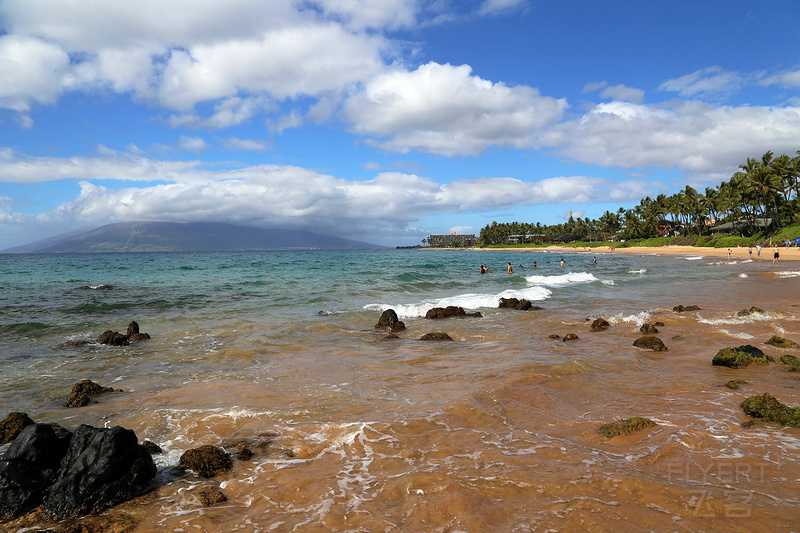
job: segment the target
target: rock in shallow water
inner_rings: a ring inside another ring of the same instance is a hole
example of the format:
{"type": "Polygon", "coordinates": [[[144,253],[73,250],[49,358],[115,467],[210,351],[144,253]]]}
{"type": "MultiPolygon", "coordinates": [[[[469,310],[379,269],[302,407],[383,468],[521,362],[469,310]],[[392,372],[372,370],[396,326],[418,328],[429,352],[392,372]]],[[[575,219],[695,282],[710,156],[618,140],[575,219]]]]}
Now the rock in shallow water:
{"type": "Polygon", "coordinates": [[[15,516],[41,504],[46,515],[57,519],[84,515],[93,511],[100,511],[146,492],[156,473],[156,468],[147,450],[138,444],[135,433],[119,426],[108,429],[82,425],[72,434],[57,434],[50,424],[34,424],[23,430],[0,462],[0,517],[15,516]]]}
{"type": "Polygon", "coordinates": [[[26,413],[18,412],[10,412],[3,421],[0,421],[0,444],[5,444],[13,441],[25,427],[34,423],[32,419],[30,419],[26,413]]]}
{"type": "Polygon", "coordinates": [[[230,457],[225,451],[218,447],[209,445],[204,445],[197,448],[187,450],[181,457],[179,461],[179,466],[192,470],[202,477],[209,478],[230,469],[232,465],[230,457]]]}
{"type": "Polygon", "coordinates": [[[632,418],[616,421],[611,423],[605,424],[598,429],[599,433],[609,439],[621,435],[628,435],[636,431],[652,428],[658,424],[650,419],[642,417],[632,417],[632,418]]]}
{"type": "Polygon", "coordinates": [[[712,365],[719,366],[723,366],[736,369],[740,368],[744,368],[752,364],[763,365],[767,365],[774,359],[759,349],[750,345],[744,345],[737,348],[735,347],[724,348],[717,353],[712,360],[712,365]]]}

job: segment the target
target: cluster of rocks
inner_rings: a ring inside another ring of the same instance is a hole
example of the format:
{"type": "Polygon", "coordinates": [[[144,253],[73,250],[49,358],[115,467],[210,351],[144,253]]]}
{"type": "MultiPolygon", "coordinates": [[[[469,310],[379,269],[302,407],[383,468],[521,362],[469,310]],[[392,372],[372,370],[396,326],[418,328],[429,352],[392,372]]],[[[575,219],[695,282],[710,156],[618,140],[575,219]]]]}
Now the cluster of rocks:
{"type": "Polygon", "coordinates": [[[699,306],[695,305],[683,306],[685,305],[678,305],[674,307],[673,306],[673,311],[678,313],[696,311],[702,310],[699,306]]]}
{"type": "Polygon", "coordinates": [[[139,445],[134,431],[117,426],[110,428],[98,428],[83,424],[72,433],[58,426],[42,423],[29,423],[18,433],[0,461],[0,519],[19,515],[41,505],[44,516],[57,519],[79,516],[100,511],[147,492],[152,486],[156,471],[151,455],[143,445],[139,445]]]}
{"type": "Polygon", "coordinates": [[[140,333],[139,324],[135,321],[130,321],[126,334],[119,333],[112,330],[106,330],[101,335],[94,339],[88,339],[68,341],[59,345],[59,347],[78,347],[96,343],[113,346],[126,346],[133,343],[151,339],[149,333],[140,333]]]}
{"type": "Polygon", "coordinates": [[[509,298],[505,298],[501,297],[499,303],[498,308],[509,309],[521,310],[525,311],[530,310],[542,310],[542,308],[538,306],[534,306],[529,300],[525,299],[509,298]]]}
{"type": "Polygon", "coordinates": [[[456,317],[461,318],[466,317],[481,318],[482,314],[479,312],[467,313],[461,306],[449,306],[445,307],[435,307],[427,311],[425,317],[427,319],[439,319],[456,317]]]}
{"type": "MultiPolygon", "coordinates": [[[[61,520],[99,512],[147,492],[155,487],[156,468],[151,454],[161,453],[161,448],[149,441],[139,444],[135,432],[120,426],[105,429],[82,424],[72,433],[56,423],[35,423],[26,413],[13,412],[0,422],[0,444],[10,444],[0,460],[0,521],[18,517],[35,509],[42,518],[61,520]]],[[[267,450],[275,439],[273,434],[265,434],[254,438],[225,441],[223,447],[237,451],[232,455],[222,447],[204,445],[188,450],[180,457],[178,468],[180,472],[190,471],[207,480],[232,469],[234,456],[237,460],[247,460],[267,450]]],[[[216,487],[206,486],[196,492],[197,500],[201,505],[207,506],[226,501],[227,497],[216,487]]],[[[124,516],[110,519],[113,523],[122,520],[125,532],[136,525],[130,517],[124,516]]]]}
{"type": "MultiPolygon", "coordinates": [[[[81,407],[95,402],[94,397],[101,394],[116,391],[111,387],[105,387],[95,383],[88,379],[85,379],[73,385],[70,396],[64,402],[64,407],[81,407]]],[[[120,389],[115,392],[123,392],[120,389]]]]}
{"type": "Polygon", "coordinates": [[[138,322],[133,321],[129,324],[126,335],[111,330],[107,330],[101,334],[97,341],[101,344],[116,346],[126,346],[133,342],[138,342],[151,339],[150,335],[146,333],[140,333],[138,322]]]}

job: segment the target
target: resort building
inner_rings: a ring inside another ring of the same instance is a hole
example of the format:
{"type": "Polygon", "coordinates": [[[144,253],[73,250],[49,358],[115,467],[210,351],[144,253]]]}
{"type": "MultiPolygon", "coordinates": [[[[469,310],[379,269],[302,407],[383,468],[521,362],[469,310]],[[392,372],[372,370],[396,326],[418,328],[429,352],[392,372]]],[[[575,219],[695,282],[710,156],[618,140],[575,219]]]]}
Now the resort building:
{"type": "Polygon", "coordinates": [[[437,248],[464,247],[474,247],[476,244],[476,236],[473,234],[457,234],[453,232],[450,234],[434,235],[430,235],[427,240],[430,247],[437,248]]]}

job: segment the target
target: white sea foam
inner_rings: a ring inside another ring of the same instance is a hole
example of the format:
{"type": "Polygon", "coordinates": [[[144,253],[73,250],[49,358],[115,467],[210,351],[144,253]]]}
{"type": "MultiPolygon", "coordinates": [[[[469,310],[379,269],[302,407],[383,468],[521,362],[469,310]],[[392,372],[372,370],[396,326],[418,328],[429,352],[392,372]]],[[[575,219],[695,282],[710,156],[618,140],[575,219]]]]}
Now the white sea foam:
{"type": "Polygon", "coordinates": [[[392,304],[376,303],[365,305],[363,309],[383,312],[388,309],[392,309],[402,318],[422,317],[431,309],[435,307],[459,306],[465,309],[498,308],[501,298],[511,298],[526,299],[530,301],[540,301],[548,299],[553,292],[543,287],[536,286],[522,289],[510,289],[497,294],[486,294],[468,293],[445,298],[405,304],[392,304]]]}
{"type": "Polygon", "coordinates": [[[782,278],[787,278],[800,277],[800,271],[778,271],[780,272],[776,272],[776,275],[782,278]]]}
{"type": "Polygon", "coordinates": [[[719,329],[720,332],[735,338],[742,339],[751,339],[755,338],[754,336],[746,333],[740,332],[739,333],[731,332],[725,329],[719,329]]]}
{"type": "Polygon", "coordinates": [[[683,258],[686,260],[692,261],[701,260],[705,258],[705,256],[687,256],[683,258]]]}
{"type": "Polygon", "coordinates": [[[628,273],[631,274],[643,274],[647,272],[647,269],[645,268],[641,268],[643,269],[633,270],[629,270],[628,273]]]}
{"type": "Polygon", "coordinates": [[[616,284],[615,283],[613,280],[602,280],[601,283],[603,284],[612,286],[616,284]]]}
{"type": "Polygon", "coordinates": [[[741,278],[748,278],[748,275],[744,273],[740,273],[739,276],[741,278]]]}
{"type": "Polygon", "coordinates": [[[621,314],[607,317],[608,322],[614,325],[621,323],[630,323],[634,324],[638,327],[640,327],[652,317],[649,313],[643,311],[633,315],[624,316],[621,314]]]}
{"type": "Polygon", "coordinates": [[[568,272],[570,273],[560,275],[548,276],[535,275],[524,278],[529,282],[535,285],[554,287],[561,287],[578,283],[588,283],[599,280],[593,274],[585,272],[568,272]]]}

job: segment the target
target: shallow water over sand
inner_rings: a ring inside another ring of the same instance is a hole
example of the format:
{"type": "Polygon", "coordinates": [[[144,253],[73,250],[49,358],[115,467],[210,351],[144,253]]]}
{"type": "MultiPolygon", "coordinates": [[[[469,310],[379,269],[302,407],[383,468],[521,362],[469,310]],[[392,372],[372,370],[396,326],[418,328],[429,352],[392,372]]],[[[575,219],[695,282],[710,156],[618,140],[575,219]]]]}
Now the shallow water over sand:
{"type": "MultiPolygon", "coordinates": [[[[795,527],[800,488],[800,429],[765,425],[743,430],[740,403],[747,396],[769,392],[788,405],[800,405],[800,373],[787,373],[781,364],[736,370],[710,366],[714,354],[723,347],[753,343],[775,357],[793,352],[761,345],[775,333],[800,342],[800,307],[796,307],[797,277],[777,274],[769,263],[697,258],[599,255],[595,266],[587,255],[534,252],[472,252],[374,251],[92,256],[0,256],[2,287],[0,412],[25,411],[38,421],[56,421],[71,429],[81,423],[124,426],[161,446],[159,485],[152,493],[112,509],[135,517],[139,531],[732,531],[785,531],[795,527]],[[209,480],[177,475],[173,467],[184,450],[204,444],[225,445],[234,453],[243,439],[256,454],[249,460],[235,460],[233,471],[209,480]],[[107,329],[123,330],[134,319],[153,339],[127,347],[57,347],[63,341],[95,336],[107,329]],[[60,407],[72,384],[84,377],[125,391],[98,397],[98,403],[74,410],[60,407]],[[609,440],[596,433],[602,423],[642,415],[660,424],[653,429],[609,440]],[[631,346],[643,321],[657,322],[668,352],[646,352],[631,346]],[[431,321],[421,317],[428,308],[449,303],[480,311],[485,317],[431,321]],[[392,341],[372,329],[382,309],[395,308],[408,328],[392,341]],[[542,310],[524,312],[495,308],[500,295],[534,298],[542,310]],[[198,490],[218,486],[229,500],[211,507],[199,505],[198,490]],[[454,342],[423,342],[416,340],[429,331],[446,331],[454,342]],[[604,316],[613,327],[592,334],[587,317],[604,316]],[[671,310],[677,304],[698,304],[702,311],[677,314],[671,310]],[[756,305],[768,313],[741,318],[735,312],[756,305]],[[723,386],[734,377],[750,382],[738,391],[723,386]],[[580,340],[566,343],[548,336],[573,332],[580,340]],[[516,265],[515,275],[505,273],[506,260],[516,265]],[[490,274],[478,274],[480,263],[490,264],[490,274]]],[[[781,272],[800,270],[784,263],[781,272]]]]}

